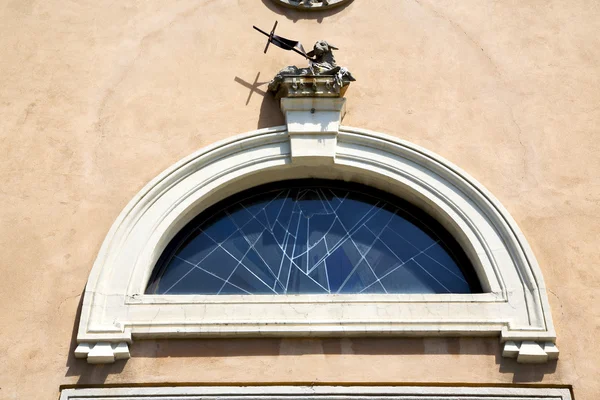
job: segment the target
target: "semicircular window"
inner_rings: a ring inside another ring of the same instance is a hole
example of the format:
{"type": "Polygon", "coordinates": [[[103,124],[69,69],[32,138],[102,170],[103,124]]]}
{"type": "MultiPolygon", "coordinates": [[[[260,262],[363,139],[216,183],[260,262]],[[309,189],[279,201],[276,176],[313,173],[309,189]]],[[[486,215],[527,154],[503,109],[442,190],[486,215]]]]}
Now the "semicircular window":
{"type": "Polygon", "coordinates": [[[417,207],[401,199],[370,187],[347,182],[307,179],[278,182],[253,188],[221,201],[203,212],[182,229],[166,248],[155,268],[146,290],[146,294],[318,294],[467,293],[482,292],[472,266],[460,246],[440,224],[417,207]]]}

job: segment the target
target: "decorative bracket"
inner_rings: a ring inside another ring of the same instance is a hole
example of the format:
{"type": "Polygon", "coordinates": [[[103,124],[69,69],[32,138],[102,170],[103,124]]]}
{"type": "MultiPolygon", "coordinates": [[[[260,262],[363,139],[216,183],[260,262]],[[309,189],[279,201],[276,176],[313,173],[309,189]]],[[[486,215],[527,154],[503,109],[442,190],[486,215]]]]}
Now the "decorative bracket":
{"type": "Polygon", "coordinates": [[[504,343],[503,353],[502,353],[503,357],[512,358],[516,358],[518,363],[544,363],[553,360],[557,360],[559,355],[559,351],[557,347],[554,343],[550,342],[522,341],[523,342],[508,341],[504,343]]]}
{"type": "Polygon", "coordinates": [[[75,350],[75,358],[85,358],[91,364],[101,364],[112,363],[117,360],[130,358],[130,354],[128,344],[125,342],[114,343],[106,342],[100,342],[96,343],[80,343],[75,350]]]}

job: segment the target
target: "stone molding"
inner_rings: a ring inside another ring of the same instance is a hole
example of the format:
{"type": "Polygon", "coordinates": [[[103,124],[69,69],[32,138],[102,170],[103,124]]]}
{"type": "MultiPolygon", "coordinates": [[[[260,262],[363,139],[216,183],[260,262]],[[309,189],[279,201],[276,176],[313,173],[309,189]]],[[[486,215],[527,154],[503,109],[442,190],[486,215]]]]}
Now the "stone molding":
{"type": "Polygon", "coordinates": [[[291,98],[326,98],[330,97],[335,98],[344,96],[349,86],[350,81],[343,77],[338,79],[336,76],[324,75],[285,75],[278,85],[275,95],[276,99],[291,98]]]}
{"type": "Polygon", "coordinates": [[[98,364],[129,357],[128,345],[134,339],[174,337],[347,336],[498,336],[505,345],[504,356],[517,358],[517,362],[543,362],[557,357],[556,339],[543,278],[533,253],[514,220],[491,194],[466,173],[437,155],[410,143],[383,134],[339,125],[345,105],[343,98],[281,99],[288,125],[255,131],[214,144],[180,161],[153,180],[135,196],[111,227],[92,269],[85,291],[77,342],[76,356],[98,364]],[[145,288],[156,261],[173,236],[202,210],[235,193],[268,182],[309,177],[348,180],[373,186],[404,198],[421,207],[446,227],[455,237],[471,260],[485,294],[438,294],[257,296],[223,295],[145,295],[145,288]]]}
{"type": "Polygon", "coordinates": [[[62,390],[60,400],[106,399],[123,400],[140,400],[144,399],[161,400],[167,400],[184,397],[189,400],[301,400],[309,399],[316,400],[384,400],[446,400],[450,398],[458,398],[465,400],[572,400],[569,389],[563,388],[536,388],[490,387],[397,386],[392,387],[346,386],[278,386],[182,387],[146,387],[112,388],[66,389],[62,390]]]}

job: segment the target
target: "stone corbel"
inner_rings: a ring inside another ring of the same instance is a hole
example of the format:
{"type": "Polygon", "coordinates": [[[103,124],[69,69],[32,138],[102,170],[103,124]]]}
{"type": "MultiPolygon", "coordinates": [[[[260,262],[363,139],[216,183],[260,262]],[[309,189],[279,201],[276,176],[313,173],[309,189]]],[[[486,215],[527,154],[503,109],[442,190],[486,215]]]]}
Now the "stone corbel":
{"type": "Polygon", "coordinates": [[[115,343],[105,342],[100,342],[96,343],[80,343],[75,350],[75,357],[78,358],[87,359],[87,362],[91,364],[101,364],[112,363],[118,360],[130,358],[128,343],[124,342],[115,343]]]}
{"type": "Polygon", "coordinates": [[[341,97],[331,98],[303,97],[305,98],[281,98],[281,108],[286,118],[287,128],[290,140],[292,162],[296,164],[315,165],[324,165],[333,164],[337,145],[337,137],[341,121],[345,113],[345,107],[346,99],[341,97]]]}
{"type": "Polygon", "coordinates": [[[504,345],[502,356],[509,358],[516,358],[518,363],[544,363],[548,361],[556,360],[558,359],[559,351],[557,347],[554,343],[550,342],[524,341],[520,342],[514,341],[506,341],[504,345]]]}

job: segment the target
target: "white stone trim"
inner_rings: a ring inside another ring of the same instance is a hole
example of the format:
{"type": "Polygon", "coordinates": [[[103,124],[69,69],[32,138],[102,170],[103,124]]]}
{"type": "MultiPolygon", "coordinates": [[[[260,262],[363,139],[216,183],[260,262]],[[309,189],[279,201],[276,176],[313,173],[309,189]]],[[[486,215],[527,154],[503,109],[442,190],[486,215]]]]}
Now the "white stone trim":
{"type": "Polygon", "coordinates": [[[542,342],[528,341],[518,342],[508,341],[504,343],[502,355],[508,358],[516,358],[518,363],[543,363],[547,361],[558,359],[559,353],[558,349],[554,343],[550,342],[540,343],[542,342]]]}
{"type": "Polygon", "coordinates": [[[307,98],[282,98],[280,102],[282,111],[286,117],[288,134],[290,139],[290,151],[291,161],[295,163],[322,165],[327,163],[333,164],[335,160],[337,137],[341,121],[346,111],[346,98],[307,98]]]}
{"type": "MultiPolygon", "coordinates": [[[[246,336],[368,336],[379,335],[414,336],[499,336],[503,342],[510,341],[519,348],[519,362],[543,362],[556,355],[555,336],[544,282],[535,258],[515,222],[495,198],[467,174],[441,157],[412,144],[383,134],[342,126],[332,135],[334,154],[291,157],[290,136],[303,135],[308,144],[322,140],[317,132],[288,132],[286,125],[252,132],[223,141],[196,152],[165,171],[139,192],[118,217],[107,236],[91,271],[85,292],[78,336],[78,356],[94,362],[109,362],[117,358],[116,348],[124,358],[124,346],[136,338],[246,336]],[[486,294],[397,295],[317,295],[267,296],[145,295],[144,290],[156,261],[167,244],[182,227],[201,211],[232,194],[257,185],[279,180],[308,177],[350,180],[373,186],[403,197],[424,209],[436,218],[455,236],[473,263],[486,294]],[[534,341],[542,352],[551,351],[545,357],[529,343],[534,341]]],[[[509,345],[506,355],[515,353],[509,345]]]]}
{"type": "Polygon", "coordinates": [[[125,342],[118,342],[114,343],[106,342],[98,342],[93,344],[87,343],[79,343],[75,350],[75,358],[85,358],[91,364],[99,364],[112,363],[117,360],[130,358],[130,354],[128,344],[125,342]]]}
{"type": "Polygon", "coordinates": [[[465,400],[572,400],[569,389],[563,388],[526,388],[504,387],[446,387],[412,386],[379,387],[357,386],[238,386],[236,387],[141,387],[119,388],[71,389],[62,390],[60,400],[106,399],[123,400],[143,399],[166,400],[183,397],[187,400],[303,400],[307,399],[312,400],[415,400],[446,400],[450,398],[458,398],[465,400]]]}

